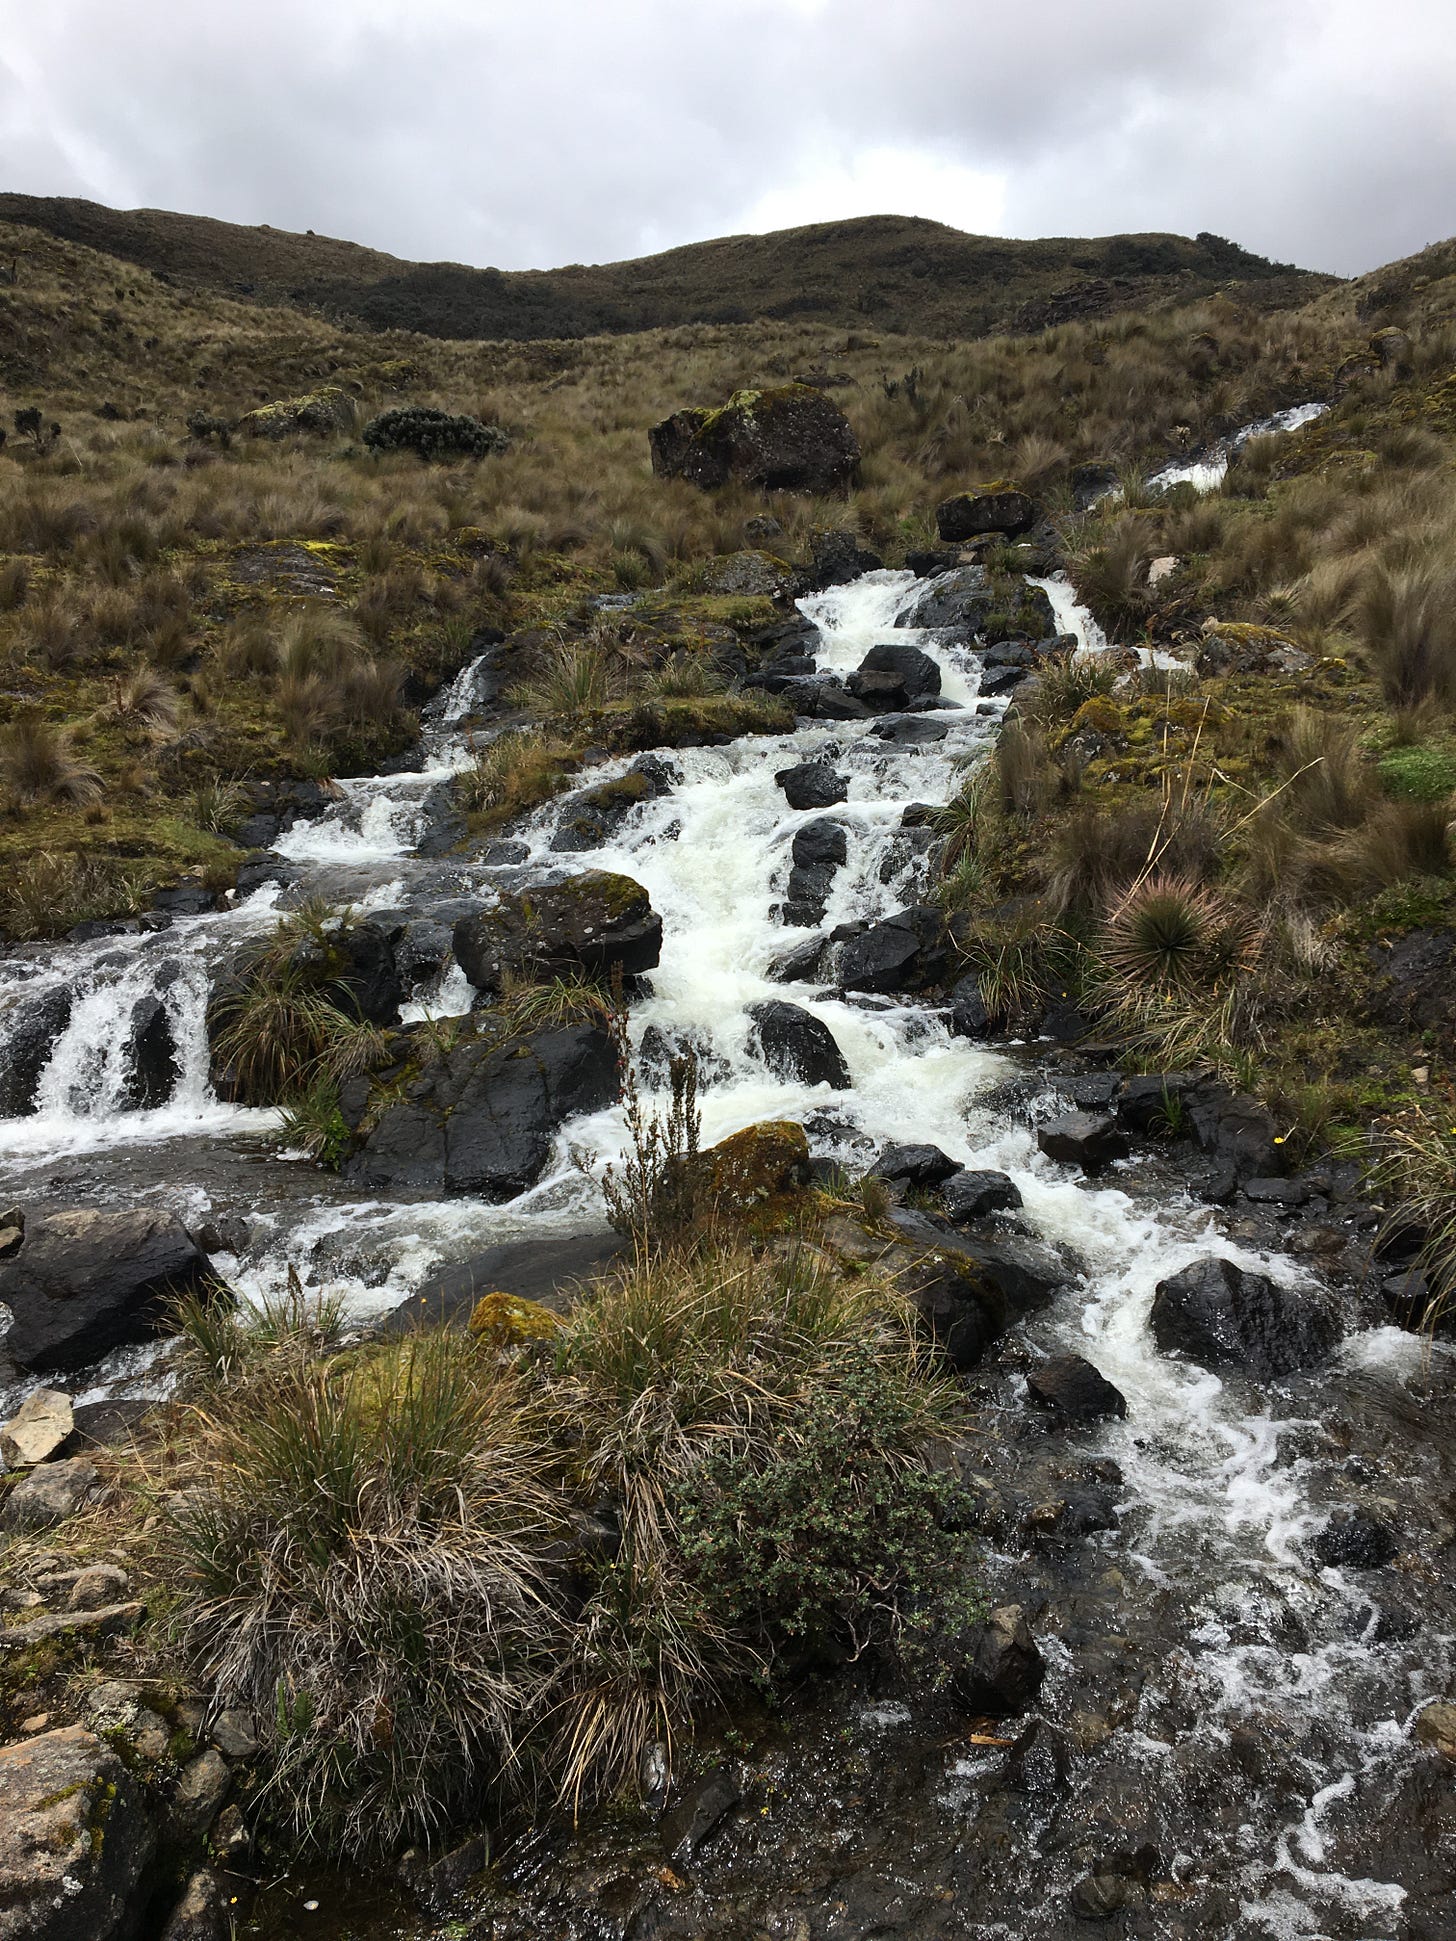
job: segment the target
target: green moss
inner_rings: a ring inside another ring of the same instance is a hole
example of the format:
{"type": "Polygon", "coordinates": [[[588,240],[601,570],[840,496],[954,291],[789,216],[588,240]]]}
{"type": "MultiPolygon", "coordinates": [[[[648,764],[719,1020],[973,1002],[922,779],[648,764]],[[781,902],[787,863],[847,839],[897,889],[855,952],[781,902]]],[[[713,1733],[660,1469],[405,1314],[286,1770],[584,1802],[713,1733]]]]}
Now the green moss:
{"type": "Polygon", "coordinates": [[[1392,749],[1379,760],[1378,768],[1382,786],[1386,794],[1399,799],[1421,802],[1433,802],[1456,791],[1456,755],[1427,745],[1392,749]]]}

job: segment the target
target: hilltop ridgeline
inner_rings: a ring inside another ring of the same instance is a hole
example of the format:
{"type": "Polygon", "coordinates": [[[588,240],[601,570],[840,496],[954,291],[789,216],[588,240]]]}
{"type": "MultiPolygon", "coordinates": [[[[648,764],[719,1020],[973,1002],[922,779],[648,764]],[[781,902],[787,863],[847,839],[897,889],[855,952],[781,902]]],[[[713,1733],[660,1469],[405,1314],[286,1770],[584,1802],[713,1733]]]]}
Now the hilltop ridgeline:
{"type": "Polygon", "coordinates": [[[963,339],[1199,299],[1230,287],[1263,308],[1307,302],[1338,279],[1268,260],[1207,232],[1192,239],[1164,233],[1027,241],[970,235],[931,220],[884,215],[711,240],[620,263],[522,271],[407,261],[351,242],[156,210],[118,211],[82,199],[0,194],[0,217],[123,259],[178,282],[222,294],[313,307],[374,326],[454,339],[567,339],[697,323],[741,323],[787,319],[963,339]]]}

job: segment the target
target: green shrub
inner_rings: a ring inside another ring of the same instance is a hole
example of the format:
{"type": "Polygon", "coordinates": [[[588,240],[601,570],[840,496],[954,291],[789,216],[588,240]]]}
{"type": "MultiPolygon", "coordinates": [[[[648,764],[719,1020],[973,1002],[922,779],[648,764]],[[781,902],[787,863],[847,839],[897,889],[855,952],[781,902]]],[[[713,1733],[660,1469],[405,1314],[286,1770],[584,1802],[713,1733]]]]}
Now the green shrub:
{"type": "Polygon", "coordinates": [[[510,441],[498,427],[485,425],[473,417],[449,414],[432,408],[417,405],[395,408],[374,418],[365,426],[362,436],[366,448],[378,453],[409,451],[428,461],[458,458],[480,458],[505,451],[510,441]]]}
{"type": "Polygon", "coordinates": [[[923,1402],[905,1383],[886,1380],[884,1367],[850,1353],[799,1412],[760,1447],[714,1450],[692,1474],[680,1496],[683,1556],[711,1618],[725,1630],[754,1639],[770,1668],[782,1660],[835,1658],[901,1642],[908,1622],[927,1623],[948,1592],[974,1583],[969,1558],[956,1562],[956,1542],[945,1533],[958,1487],[947,1475],[927,1469],[918,1452],[925,1430],[923,1402]]]}

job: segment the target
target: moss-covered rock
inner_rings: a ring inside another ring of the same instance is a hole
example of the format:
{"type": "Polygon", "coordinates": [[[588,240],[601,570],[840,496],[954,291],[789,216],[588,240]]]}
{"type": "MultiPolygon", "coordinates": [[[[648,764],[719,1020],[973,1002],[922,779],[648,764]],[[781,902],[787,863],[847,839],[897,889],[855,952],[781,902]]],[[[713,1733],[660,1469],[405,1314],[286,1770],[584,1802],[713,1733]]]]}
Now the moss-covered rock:
{"type": "Polygon", "coordinates": [[[1028,494],[1006,481],[997,481],[942,501],[936,508],[936,523],[940,538],[947,543],[958,543],[991,534],[1014,536],[1029,530],[1040,516],[1040,507],[1028,494]]]}
{"type": "Polygon", "coordinates": [[[792,384],[759,390],[739,390],[718,410],[681,410],[650,430],[653,471],[660,477],[681,477],[705,489],[717,489],[733,479],[763,488],[821,493],[846,490],[856,477],[860,458],[860,445],[844,413],[824,393],[806,385],[792,384]]]}
{"type": "Polygon", "coordinates": [[[350,403],[346,393],[338,386],[326,386],[316,392],[262,406],[243,415],[236,428],[243,435],[276,441],[295,436],[327,436],[341,429],[347,419],[350,403]]]}
{"type": "Polygon", "coordinates": [[[742,1129],[699,1156],[697,1163],[713,1217],[759,1236],[793,1226],[806,1215],[813,1178],[806,1135],[802,1126],[788,1121],[766,1121],[742,1129]]]}
{"type": "Polygon", "coordinates": [[[604,977],[617,970],[630,977],[651,970],[659,961],[663,926],[642,886],[622,874],[591,870],[556,883],[502,895],[495,907],[458,919],[453,930],[455,958],[477,991],[498,992],[508,974],[549,976],[582,971],[604,977]]]}

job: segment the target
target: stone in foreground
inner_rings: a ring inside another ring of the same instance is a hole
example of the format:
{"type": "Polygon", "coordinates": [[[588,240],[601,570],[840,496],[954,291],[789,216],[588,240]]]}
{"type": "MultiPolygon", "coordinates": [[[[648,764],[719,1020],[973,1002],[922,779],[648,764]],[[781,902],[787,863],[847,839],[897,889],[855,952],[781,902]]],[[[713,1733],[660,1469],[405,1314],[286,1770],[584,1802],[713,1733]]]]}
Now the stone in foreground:
{"type": "Polygon", "coordinates": [[[1163,1351],[1180,1351],[1208,1367],[1239,1367],[1257,1380],[1267,1380],[1320,1364],[1328,1358],[1341,1336],[1340,1324],[1326,1301],[1314,1292],[1282,1286],[1263,1275],[1242,1269],[1227,1259],[1210,1257],[1196,1262],[1158,1284],[1150,1316],[1153,1335],[1163,1351]]]}
{"type": "Polygon", "coordinates": [[[14,1417],[0,1426],[0,1466],[11,1468],[27,1467],[44,1462],[61,1447],[74,1428],[74,1414],[69,1396],[58,1390],[40,1389],[30,1394],[14,1417]]]}
{"type": "Polygon", "coordinates": [[[116,1753],[85,1728],[73,1726],[0,1748],[0,1936],[13,1941],[105,1941],[131,1928],[129,1903],[157,1841],[137,1786],[116,1753]]]}
{"type": "Polygon", "coordinates": [[[8,1352],[21,1367],[37,1371],[69,1369],[92,1363],[118,1345],[148,1340],[164,1326],[169,1302],[175,1294],[221,1287],[208,1259],[174,1215],[153,1209],[70,1208],[27,1220],[23,1244],[0,1261],[0,1300],[11,1309],[15,1321],[5,1341],[8,1352]]]}

